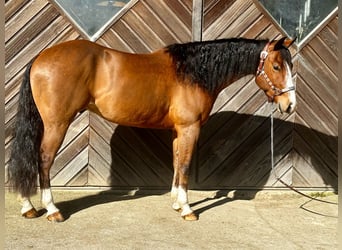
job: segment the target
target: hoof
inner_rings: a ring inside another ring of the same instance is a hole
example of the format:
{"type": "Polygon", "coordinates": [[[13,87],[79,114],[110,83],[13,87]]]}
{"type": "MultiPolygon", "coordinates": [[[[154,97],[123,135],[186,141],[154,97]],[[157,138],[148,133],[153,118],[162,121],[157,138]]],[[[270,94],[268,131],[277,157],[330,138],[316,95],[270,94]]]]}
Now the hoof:
{"type": "Polygon", "coordinates": [[[182,216],[183,219],[187,221],[194,221],[198,220],[198,216],[194,213],[192,211],[192,213],[182,216]]]}
{"type": "Polygon", "coordinates": [[[47,219],[52,222],[63,222],[64,220],[64,218],[60,212],[56,212],[47,216],[47,219]]]}
{"type": "Polygon", "coordinates": [[[180,213],[182,212],[182,209],[180,208],[176,209],[173,210],[180,213]]]}
{"type": "Polygon", "coordinates": [[[36,209],[34,208],[31,209],[23,214],[22,215],[23,217],[28,219],[35,218],[39,217],[39,215],[36,209]]]}

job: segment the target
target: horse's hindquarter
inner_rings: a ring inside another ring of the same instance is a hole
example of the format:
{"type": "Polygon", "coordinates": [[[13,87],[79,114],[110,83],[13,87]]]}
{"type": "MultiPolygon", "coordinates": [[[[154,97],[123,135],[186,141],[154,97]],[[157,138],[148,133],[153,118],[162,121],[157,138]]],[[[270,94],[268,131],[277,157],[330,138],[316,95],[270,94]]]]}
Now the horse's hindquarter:
{"type": "Polygon", "coordinates": [[[101,52],[102,47],[94,44],[88,41],[83,41],[77,40],[60,44],[45,50],[33,62],[30,75],[32,92],[39,111],[44,121],[48,121],[59,123],[72,119],[77,112],[85,108],[91,97],[89,93],[89,83],[94,76],[97,55],[101,52]]]}

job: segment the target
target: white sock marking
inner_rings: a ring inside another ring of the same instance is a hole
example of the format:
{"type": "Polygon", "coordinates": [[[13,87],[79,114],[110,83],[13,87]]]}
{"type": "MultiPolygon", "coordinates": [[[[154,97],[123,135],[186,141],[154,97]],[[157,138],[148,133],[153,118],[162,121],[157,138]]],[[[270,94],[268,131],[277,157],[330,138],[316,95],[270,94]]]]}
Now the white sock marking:
{"type": "Polygon", "coordinates": [[[174,186],[173,186],[171,190],[171,198],[175,198],[176,199],[178,195],[178,187],[174,186]]]}
{"type": "Polygon", "coordinates": [[[177,203],[181,206],[182,212],[181,211],[181,216],[184,216],[192,213],[193,212],[190,207],[188,203],[188,199],[186,190],[185,190],[181,187],[179,187],[178,192],[178,196],[177,203]]]}
{"type": "Polygon", "coordinates": [[[23,214],[29,211],[34,208],[29,198],[25,197],[23,197],[19,196],[19,199],[22,205],[21,214],[23,214]]]}
{"type": "Polygon", "coordinates": [[[41,196],[42,204],[47,210],[47,216],[59,211],[59,210],[54,204],[52,195],[50,187],[46,189],[42,189],[41,192],[41,196]]]}

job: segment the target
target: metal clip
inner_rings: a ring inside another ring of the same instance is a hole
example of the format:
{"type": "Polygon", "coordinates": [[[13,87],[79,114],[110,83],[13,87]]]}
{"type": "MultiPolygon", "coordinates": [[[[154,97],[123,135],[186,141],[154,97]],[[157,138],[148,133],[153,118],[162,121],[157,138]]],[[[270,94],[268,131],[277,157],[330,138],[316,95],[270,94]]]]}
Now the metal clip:
{"type": "Polygon", "coordinates": [[[262,51],[260,54],[260,58],[262,59],[266,59],[268,55],[268,52],[266,51],[262,51]]]}

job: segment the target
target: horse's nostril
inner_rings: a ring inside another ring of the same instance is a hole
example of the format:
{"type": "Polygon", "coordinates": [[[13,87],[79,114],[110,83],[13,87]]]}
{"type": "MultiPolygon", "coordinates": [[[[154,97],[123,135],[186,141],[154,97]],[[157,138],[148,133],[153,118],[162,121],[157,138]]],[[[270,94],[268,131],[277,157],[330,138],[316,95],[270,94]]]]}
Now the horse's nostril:
{"type": "Polygon", "coordinates": [[[292,113],[294,109],[294,104],[292,103],[290,103],[286,111],[288,113],[292,113]]]}

